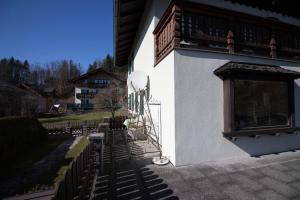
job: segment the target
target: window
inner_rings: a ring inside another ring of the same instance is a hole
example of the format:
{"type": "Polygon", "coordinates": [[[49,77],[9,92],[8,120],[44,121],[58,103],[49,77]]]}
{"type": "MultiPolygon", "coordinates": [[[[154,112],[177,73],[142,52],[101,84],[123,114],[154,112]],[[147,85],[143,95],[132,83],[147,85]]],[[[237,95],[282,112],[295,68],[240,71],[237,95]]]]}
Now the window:
{"type": "Polygon", "coordinates": [[[90,81],[95,84],[97,84],[106,85],[111,83],[111,80],[101,79],[98,79],[90,81]]]}
{"type": "Polygon", "coordinates": [[[83,94],[87,94],[89,90],[87,89],[81,89],[81,93],[83,94]]]}
{"type": "Polygon", "coordinates": [[[249,136],[265,134],[288,133],[298,130],[294,125],[294,79],[299,78],[300,77],[300,73],[295,71],[285,69],[280,67],[274,66],[240,63],[230,62],[217,69],[214,73],[223,79],[224,97],[224,136],[232,137],[241,136],[249,136]]]}
{"type": "Polygon", "coordinates": [[[286,81],[273,81],[251,80],[234,80],[234,126],[237,130],[241,129],[261,127],[280,126],[285,126],[289,125],[289,83],[286,81]]]}

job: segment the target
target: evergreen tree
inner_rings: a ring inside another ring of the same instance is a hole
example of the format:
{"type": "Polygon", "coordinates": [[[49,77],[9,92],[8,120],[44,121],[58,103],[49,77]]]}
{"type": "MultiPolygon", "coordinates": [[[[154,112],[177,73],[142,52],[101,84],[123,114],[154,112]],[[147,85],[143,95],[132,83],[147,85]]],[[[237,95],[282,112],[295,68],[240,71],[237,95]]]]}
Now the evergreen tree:
{"type": "Polygon", "coordinates": [[[102,68],[111,72],[113,71],[113,57],[108,54],[107,55],[103,60],[102,63],[102,67],[101,65],[102,68]]]}
{"type": "Polygon", "coordinates": [[[5,58],[1,60],[0,63],[0,80],[3,81],[8,81],[10,75],[9,72],[9,61],[5,58]]]}
{"type": "Polygon", "coordinates": [[[24,68],[23,76],[22,74],[23,80],[24,82],[28,82],[29,81],[30,73],[30,65],[28,61],[26,59],[23,64],[23,70],[24,68]]]}
{"type": "Polygon", "coordinates": [[[87,72],[93,71],[93,70],[97,69],[97,65],[95,60],[93,64],[89,64],[89,66],[87,72]]]}

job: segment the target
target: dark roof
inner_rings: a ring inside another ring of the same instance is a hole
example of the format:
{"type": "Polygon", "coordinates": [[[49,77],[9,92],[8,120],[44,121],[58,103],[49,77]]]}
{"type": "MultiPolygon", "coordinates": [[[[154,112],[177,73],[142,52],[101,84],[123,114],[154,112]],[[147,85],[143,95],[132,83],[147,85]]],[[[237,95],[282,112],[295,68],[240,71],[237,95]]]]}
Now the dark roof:
{"type": "Polygon", "coordinates": [[[293,17],[300,19],[300,13],[298,7],[296,6],[297,2],[298,1],[292,0],[226,0],[224,1],[229,1],[233,3],[237,3],[253,7],[260,9],[267,10],[285,15],[293,17]]]}
{"type": "Polygon", "coordinates": [[[43,89],[43,92],[46,93],[50,93],[57,92],[55,88],[53,87],[47,87],[43,89]]]}
{"type": "Polygon", "coordinates": [[[300,78],[300,73],[296,71],[285,69],[281,67],[272,65],[255,64],[247,63],[234,62],[230,62],[226,64],[215,70],[214,72],[217,76],[224,77],[230,76],[236,74],[242,74],[240,73],[247,74],[258,74],[273,75],[277,75],[281,77],[298,78],[300,78]]]}
{"type": "Polygon", "coordinates": [[[41,97],[42,97],[42,95],[32,88],[26,84],[23,84],[23,83],[19,85],[19,89],[20,88],[27,91],[36,96],[41,97]]]}
{"type": "Polygon", "coordinates": [[[100,73],[104,73],[120,81],[124,82],[124,80],[123,80],[118,76],[112,73],[108,72],[107,71],[100,68],[96,69],[95,69],[79,76],[70,80],[70,82],[75,83],[80,80],[86,79],[87,78],[95,74],[100,73]]]}
{"type": "Polygon", "coordinates": [[[143,12],[145,5],[146,0],[114,0],[114,42],[115,50],[114,54],[115,58],[115,66],[121,66],[127,64],[128,60],[137,31],[143,12]]]}

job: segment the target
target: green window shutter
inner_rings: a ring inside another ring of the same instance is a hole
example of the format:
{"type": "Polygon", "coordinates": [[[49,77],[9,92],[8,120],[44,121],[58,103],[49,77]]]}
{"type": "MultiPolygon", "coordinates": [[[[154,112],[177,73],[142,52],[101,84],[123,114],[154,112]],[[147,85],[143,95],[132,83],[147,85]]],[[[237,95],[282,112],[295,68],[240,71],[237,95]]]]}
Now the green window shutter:
{"type": "Polygon", "coordinates": [[[147,80],[146,91],[146,101],[148,102],[150,98],[150,81],[149,76],[147,76],[147,80]]]}
{"type": "Polygon", "coordinates": [[[128,72],[130,75],[132,71],[133,73],[133,63],[132,56],[130,56],[128,60],[128,72]]]}
{"type": "Polygon", "coordinates": [[[129,61],[127,66],[128,70],[128,74],[130,74],[130,70],[129,61]]]}
{"type": "Polygon", "coordinates": [[[129,94],[128,99],[128,109],[131,110],[131,94],[129,94]]]}
{"type": "Polygon", "coordinates": [[[138,99],[138,92],[136,92],[135,95],[135,112],[139,113],[138,112],[138,108],[139,104],[138,99]]]}
{"type": "Polygon", "coordinates": [[[143,115],[144,113],[144,94],[141,94],[140,97],[140,115],[143,115]]]}
{"type": "Polygon", "coordinates": [[[134,93],[131,93],[131,110],[134,111],[134,93]]]}
{"type": "Polygon", "coordinates": [[[128,63],[128,74],[130,74],[131,73],[130,60],[129,58],[128,63]]]}
{"type": "Polygon", "coordinates": [[[134,61],[133,55],[133,53],[131,57],[131,61],[132,73],[134,70],[134,64],[133,59],[134,61]]]}
{"type": "Polygon", "coordinates": [[[131,54],[128,59],[128,72],[130,75],[132,71],[133,72],[134,71],[134,67],[133,62],[134,64],[133,59],[133,54],[131,54]]]}

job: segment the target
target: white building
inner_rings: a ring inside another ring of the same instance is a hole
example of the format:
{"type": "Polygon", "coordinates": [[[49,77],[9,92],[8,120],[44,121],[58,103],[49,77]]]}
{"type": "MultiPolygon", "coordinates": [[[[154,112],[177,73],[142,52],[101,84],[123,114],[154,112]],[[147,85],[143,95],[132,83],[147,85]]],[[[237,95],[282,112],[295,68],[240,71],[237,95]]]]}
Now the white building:
{"type": "MultiPolygon", "coordinates": [[[[300,67],[300,16],[291,10],[284,8],[286,12],[281,11],[281,5],[284,1],[257,3],[246,1],[215,0],[172,1],[168,0],[115,0],[115,61],[118,66],[129,65],[129,78],[132,71],[142,71],[148,75],[150,80],[150,95],[152,100],[159,102],[159,106],[150,106],[159,131],[163,153],[176,166],[231,158],[252,156],[292,150],[300,148],[300,136],[297,132],[300,122],[300,67]]],[[[129,93],[130,102],[140,101],[141,97],[129,93]]],[[[294,6],[285,5],[290,9],[294,6]]]]}
{"type": "Polygon", "coordinates": [[[70,82],[74,84],[75,91],[74,98],[74,104],[70,104],[69,107],[71,109],[82,109],[86,110],[91,109],[105,109],[106,105],[105,100],[111,97],[111,94],[117,90],[121,97],[126,96],[126,82],[116,75],[112,73],[106,71],[100,68],[93,70],[88,72],[70,80],[70,82]]]}

